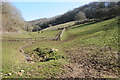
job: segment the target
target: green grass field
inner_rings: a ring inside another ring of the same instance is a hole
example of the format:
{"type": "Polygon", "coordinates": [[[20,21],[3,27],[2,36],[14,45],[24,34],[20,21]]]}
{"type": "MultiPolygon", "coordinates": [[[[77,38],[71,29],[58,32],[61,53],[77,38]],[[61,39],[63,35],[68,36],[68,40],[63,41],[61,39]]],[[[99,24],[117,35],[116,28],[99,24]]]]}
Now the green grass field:
{"type": "Polygon", "coordinates": [[[17,33],[6,33],[2,34],[3,39],[5,37],[21,38],[33,38],[46,37],[55,37],[56,35],[59,31],[60,30],[45,30],[44,32],[43,30],[43,33],[39,32],[41,33],[35,32],[31,32],[17,33]]]}
{"type": "Polygon", "coordinates": [[[70,44],[73,45],[80,45],[91,46],[89,45],[94,46],[92,45],[99,46],[108,46],[115,49],[118,49],[118,27],[119,29],[118,25],[118,21],[115,17],[114,19],[112,19],[105,21],[92,24],[87,23],[71,27],[67,29],[64,33],[63,40],[69,40],[68,42],[69,46],[70,44]],[[71,41],[73,42],[70,42],[71,41]]]}
{"type": "Polygon", "coordinates": [[[56,30],[54,29],[62,28],[74,25],[76,21],[72,21],[70,22],[66,22],[68,23],[61,24],[54,26],[43,29],[45,30],[56,30]]]}
{"type": "MultiPolygon", "coordinates": [[[[112,19],[100,22],[94,23],[87,23],[74,26],[67,28],[64,32],[61,41],[47,41],[35,42],[31,44],[30,45],[31,41],[10,41],[12,42],[7,41],[3,41],[2,44],[2,72],[3,78],[48,78],[55,77],[53,78],[58,78],[65,75],[66,70],[62,66],[72,62],[79,63],[81,62],[86,64],[83,64],[83,67],[89,63],[89,65],[93,67],[94,69],[98,71],[98,66],[102,66],[102,68],[99,68],[99,70],[101,70],[101,77],[108,77],[106,78],[113,77],[118,77],[117,73],[119,68],[118,69],[117,56],[116,58],[118,47],[118,23],[117,19],[119,18],[114,18],[112,19]],[[19,49],[22,45],[23,46],[27,44],[30,44],[24,48],[24,52],[29,52],[39,47],[44,48],[42,47],[54,49],[52,48],[58,49],[58,55],[61,55],[65,57],[65,58],[60,59],[56,60],[52,60],[43,62],[36,62],[32,63],[26,62],[25,58],[26,58],[25,54],[20,52],[19,49]],[[104,66],[106,70],[112,74],[107,75],[106,72],[103,76],[103,71],[100,69],[104,68],[104,66]],[[21,72],[21,70],[24,70],[24,72],[21,72]],[[83,61],[86,59],[87,59],[87,61],[83,61]],[[96,63],[93,62],[96,61],[96,63]]],[[[16,33],[12,33],[10,34],[6,33],[2,34],[3,36],[1,37],[22,38],[33,38],[46,37],[53,38],[61,31],[59,30],[43,30],[43,33],[34,32],[16,33]]],[[[62,25],[58,25],[58,27],[65,27],[62,25]]],[[[72,24],[74,23],[70,23],[70,25],[72,24]]],[[[68,22],[67,25],[69,25],[68,22]]]]}
{"type": "Polygon", "coordinates": [[[117,66],[119,65],[118,60],[118,45],[119,47],[118,40],[118,36],[119,38],[118,31],[119,27],[118,26],[118,18],[114,18],[112,19],[96,23],[90,24],[92,23],[87,23],[71,27],[67,28],[63,35],[62,39],[63,41],[62,46],[64,46],[63,50],[67,51],[66,53],[70,58],[71,61],[76,63],[77,62],[78,64],[81,63],[86,66],[87,65],[88,65],[95,68],[96,70],[101,71],[101,77],[115,77],[115,75],[102,75],[102,72],[107,71],[105,70],[110,71],[114,73],[119,73],[119,68],[117,66]],[[106,69],[103,69],[104,68],[106,69]]]}

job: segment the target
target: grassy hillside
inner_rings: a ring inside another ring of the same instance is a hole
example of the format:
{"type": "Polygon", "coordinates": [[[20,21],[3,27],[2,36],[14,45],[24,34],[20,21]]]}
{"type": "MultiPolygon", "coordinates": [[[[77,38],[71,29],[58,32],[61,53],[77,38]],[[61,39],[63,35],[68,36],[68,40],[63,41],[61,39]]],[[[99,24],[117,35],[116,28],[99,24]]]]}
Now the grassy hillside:
{"type": "MultiPolygon", "coordinates": [[[[87,23],[75,26],[74,26],[67,28],[63,35],[63,39],[62,44],[64,47],[63,49],[65,50],[67,55],[69,56],[68,58],[74,63],[83,65],[83,67],[87,67],[86,66],[90,69],[96,69],[101,74],[98,76],[105,77],[115,77],[115,75],[111,75],[112,72],[113,73],[118,74],[119,67],[117,66],[119,65],[118,60],[118,36],[119,38],[118,31],[119,27],[118,26],[118,17],[112,19],[100,22],[94,23],[87,23]],[[109,71],[110,73],[110,74],[104,74],[105,71],[109,71]]],[[[88,77],[91,74],[91,76],[96,76],[94,75],[93,75],[92,71],[90,72],[92,73],[88,73],[88,77]]]]}
{"type": "Polygon", "coordinates": [[[66,27],[74,25],[76,21],[72,21],[70,22],[66,22],[68,23],[61,24],[54,26],[49,27],[42,30],[53,30],[66,27]]]}
{"type": "MultiPolygon", "coordinates": [[[[55,30],[49,29],[45,30],[44,29],[42,33],[33,32],[25,33],[19,34],[21,33],[11,34],[3,34],[3,38],[2,47],[3,58],[2,59],[4,63],[2,65],[3,68],[2,73],[4,78],[56,78],[63,78],[70,77],[77,78],[75,77],[84,78],[89,78],[93,77],[98,78],[118,78],[119,73],[118,60],[118,28],[119,30],[118,23],[118,17],[111,19],[108,20],[95,23],[91,22],[74,26],[69,27],[65,29],[63,33],[62,40],[60,41],[53,41],[49,40],[39,39],[41,37],[47,37],[51,38],[56,37],[56,35],[61,31],[59,30],[55,30]],[[30,56],[33,60],[34,61],[28,62],[30,61],[26,61],[26,55],[30,56]],[[39,42],[37,41],[32,41],[28,39],[30,38],[35,39],[35,38],[39,40],[39,42]],[[54,53],[54,52],[55,51],[51,52],[48,50],[54,50],[54,49],[58,50],[54,53]],[[18,38],[19,36],[19,41],[13,39],[18,38]],[[26,38],[27,41],[24,41],[23,38],[26,38]],[[40,61],[38,60],[47,60],[45,61],[40,61]],[[20,49],[23,47],[22,52],[20,49]],[[13,41],[9,41],[10,38],[13,41]],[[9,38],[4,38],[6,37],[11,37],[9,38]],[[43,56],[44,58],[41,57],[43,56]]],[[[58,27],[65,27],[62,25],[67,25],[65,24],[61,25],[58,25],[58,27]]],[[[72,23],[68,24],[70,23],[66,24],[69,25],[72,23]]]]}
{"type": "Polygon", "coordinates": [[[75,26],[69,28],[68,27],[64,33],[63,40],[68,40],[68,42],[71,42],[72,40],[72,44],[70,45],[80,45],[78,44],[88,46],[88,45],[91,46],[108,46],[112,48],[117,49],[118,47],[118,27],[119,29],[118,24],[118,18],[113,18],[115,19],[112,19],[100,22],[95,23],[93,22],[94,23],[90,22],[92,23],[87,23],[75,26]]]}

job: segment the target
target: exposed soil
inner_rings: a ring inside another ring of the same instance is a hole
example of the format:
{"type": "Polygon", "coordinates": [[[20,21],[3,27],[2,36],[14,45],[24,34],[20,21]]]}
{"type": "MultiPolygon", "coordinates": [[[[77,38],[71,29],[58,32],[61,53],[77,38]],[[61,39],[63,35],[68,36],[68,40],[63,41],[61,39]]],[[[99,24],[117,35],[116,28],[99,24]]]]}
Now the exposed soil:
{"type": "Polygon", "coordinates": [[[96,47],[78,47],[80,48],[75,48],[66,50],[67,56],[68,54],[68,59],[70,60],[70,64],[66,65],[64,65],[64,67],[66,71],[65,75],[64,76],[64,77],[81,78],[118,78],[119,76],[119,68],[120,70],[118,63],[118,52],[112,50],[108,47],[104,47],[100,48],[96,47]]]}

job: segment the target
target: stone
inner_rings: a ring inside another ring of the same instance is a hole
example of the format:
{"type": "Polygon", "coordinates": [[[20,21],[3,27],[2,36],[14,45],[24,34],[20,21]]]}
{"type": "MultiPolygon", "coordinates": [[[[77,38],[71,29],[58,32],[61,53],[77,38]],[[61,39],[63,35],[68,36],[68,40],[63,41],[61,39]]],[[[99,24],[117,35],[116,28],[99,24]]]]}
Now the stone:
{"type": "Polygon", "coordinates": [[[18,76],[22,76],[22,72],[18,72],[18,74],[17,72],[18,76]]]}
{"type": "Polygon", "coordinates": [[[55,49],[55,51],[58,51],[58,49],[55,49]]]}
{"type": "Polygon", "coordinates": [[[20,72],[24,73],[25,71],[24,70],[20,70],[20,72]]]}
{"type": "Polygon", "coordinates": [[[7,76],[7,74],[3,75],[6,76],[7,76]]]}
{"type": "Polygon", "coordinates": [[[26,57],[27,62],[28,61],[32,61],[32,58],[30,57],[26,57]]]}
{"type": "Polygon", "coordinates": [[[53,48],[52,51],[54,52],[58,51],[58,49],[53,48]]]}
{"type": "Polygon", "coordinates": [[[11,74],[13,73],[8,73],[9,76],[13,75],[11,74]]]}

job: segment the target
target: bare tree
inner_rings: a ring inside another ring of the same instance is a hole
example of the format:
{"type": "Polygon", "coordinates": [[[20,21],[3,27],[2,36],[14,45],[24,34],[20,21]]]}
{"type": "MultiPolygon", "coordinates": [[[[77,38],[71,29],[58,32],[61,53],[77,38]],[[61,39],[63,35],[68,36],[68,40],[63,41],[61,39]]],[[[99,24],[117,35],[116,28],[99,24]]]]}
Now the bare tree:
{"type": "Polygon", "coordinates": [[[76,14],[75,19],[75,20],[79,20],[86,19],[86,16],[84,12],[80,11],[80,12],[76,14]]]}
{"type": "Polygon", "coordinates": [[[12,32],[16,31],[14,32],[20,31],[23,27],[25,23],[25,22],[22,17],[19,10],[17,9],[8,2],[3,2],[2,5],[2,20],[3,24],[2,22],[3,26],[2,24],[4,31],[12,32]]]}

